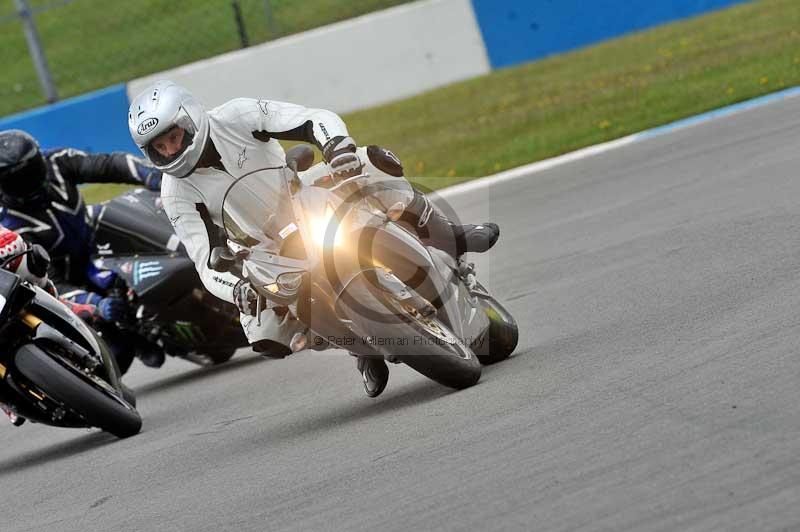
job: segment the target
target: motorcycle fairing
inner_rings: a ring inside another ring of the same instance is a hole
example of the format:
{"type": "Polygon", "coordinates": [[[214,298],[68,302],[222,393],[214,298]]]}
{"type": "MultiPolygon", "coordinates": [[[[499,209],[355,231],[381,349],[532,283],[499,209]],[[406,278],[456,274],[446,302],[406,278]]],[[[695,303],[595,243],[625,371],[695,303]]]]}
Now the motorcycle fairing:
{"type": "Polygon", "coordinates": [[[167,302],[171,302],[178,296],[192,289],[197,283],[197,274],[193,262],[187,256],[174,254],[169,256],[157,255],[140,255],[107,257],[95,262],[103,268],[113,271],[125,281],[129,287],[133,288],[140,298],[151,301],[161,300],[167,302]]]}
{"type": "Polygon", "coordinates": [[[35,287],[35,295],[31,307],[32,313],[43,320],[47,314],[51,318],[50,325],[72,340],[78,343],[96,357],[101,358],[102,350],[93,333],[86,323],[84,322],[63,304],[41,288],[35,287]]]}
{"type": "Polygon", "coordinates": [[[14,298],[17,292],[17,289],[20,284],[20,278],[16,275],[4,269],[0,268],[0,323],[5,323],[10,313],[15,306],[14,298]]]}
{"type": "Polygon", "coordinates": [[[182,249],[166,214],[161,206],[159,193],[143,189],[135,189],[114,198],[102,204],[98,212],[95,242],[99,255],[151,253],[167,251],[175,251],[182,249]]]}

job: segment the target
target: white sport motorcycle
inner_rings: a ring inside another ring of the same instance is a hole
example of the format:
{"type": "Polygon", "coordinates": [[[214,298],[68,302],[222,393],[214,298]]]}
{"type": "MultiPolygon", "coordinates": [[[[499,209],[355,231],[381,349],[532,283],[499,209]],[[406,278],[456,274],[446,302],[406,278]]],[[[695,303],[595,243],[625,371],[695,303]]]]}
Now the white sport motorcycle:
{"type": "Polygon", "coordinates": [[[459,389],[474,385],[481,376],[481,364],[495,363],[508,357],[517,345],[518,329],[513,317],[465,268],[449,255],[433,247],[428,247],[398,222],[405,206],[403,189],[393,182],[380,183],[366,175],[349,178],[328,188],[304,185],[297,174],[309,168],[314,154],[307,146],[297,146],[287,153],[287,165],[276,180],[275,172],[255,171],[236,180],[227,191],[223,203],[223,220],[230,246],[213,248],[210,262],[217,271],[230,271],[248,279],[260,295],[259,310],[266,305],[299,320],[306,332],[295,335],[291,347],[296,352],[310,344],[344,348],[357,355],[380,356],[393,363],[404,363],[440,384],[459,389]]]}

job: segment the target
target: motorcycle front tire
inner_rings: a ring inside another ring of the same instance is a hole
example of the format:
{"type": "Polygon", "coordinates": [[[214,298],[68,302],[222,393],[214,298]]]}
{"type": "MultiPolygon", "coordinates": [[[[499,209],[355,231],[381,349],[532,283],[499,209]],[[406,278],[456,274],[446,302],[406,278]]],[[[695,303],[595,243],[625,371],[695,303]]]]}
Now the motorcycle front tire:
{"type": "Polygon", "coordinates": [[[26,344],[19,348],[15,355],[15,365],[20,373],[48,396],[63,404],[83,417],[88,425],[97,427],[120,438],[125,438],[135,435],[141,430],[142,422],[140,415],[134,408],[118,398],[110,396],[108,392],[97,387],[91,382],[74,373],[58,362],[40,348],[32,344],[26,344]]]}
{"type": "Polygon", "coordinates": [[[232,348],[228,349],[221,349],[209,352],[202,353],[203,355],[208,356],[211,361],[213,365],[219,365],[224,363],[230,360],[234,355],[236,351],[236,348],[232,348]]]}
{"type": "Polygon", "coordinates": [[[438,340],[441,334],[454,338],[453,334],[441,320],[434,318],[412,322],[420,335],[428,340],[424,353],[408,355],[399,355],[395,358],[425,376],[445,386],[456,389],[462,389],[470,387],[477,383],[481,375],[481,365],[476,354],[468,347],[457,341],[450,343],[438,340]]]}

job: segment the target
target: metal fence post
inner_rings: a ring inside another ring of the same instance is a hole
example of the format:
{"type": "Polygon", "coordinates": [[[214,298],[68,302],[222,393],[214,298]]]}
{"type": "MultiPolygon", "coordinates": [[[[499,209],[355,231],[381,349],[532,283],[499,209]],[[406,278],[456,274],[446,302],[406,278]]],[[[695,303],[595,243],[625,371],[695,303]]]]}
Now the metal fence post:
{"type": "Polygon", "coordinates": [[[246,30],[240,6],[238,0],[232,0],[232,7],[242,49],[249,46],[249,41],[246,30]]]}
{"type": "Polygon", "coordinates": [[[277,31],[276,22],[273,14],[270,0],[263,0],[264,11],[266,17],[269,34],[269,39],[274,39],[277,35],[277,31]]]}
{"type": "Polygon", "coordinates": [[[31,57],[33,61],[45,96],[48,103],[52,103],[58,100],[57,90],[52,78],[33,17],[29,6],[27,0],[15,0],[17,11],[23,23],[26,39],[31,57]]]}

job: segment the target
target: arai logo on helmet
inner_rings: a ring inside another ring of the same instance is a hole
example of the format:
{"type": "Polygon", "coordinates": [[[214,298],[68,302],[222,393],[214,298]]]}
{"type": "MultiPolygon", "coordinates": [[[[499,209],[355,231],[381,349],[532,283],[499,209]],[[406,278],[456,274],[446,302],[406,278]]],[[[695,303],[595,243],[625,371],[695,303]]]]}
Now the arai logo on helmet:
{"type": "Polygon", "coordinates": [[[155,128],[159,122],[157,118],[153,117],[144,121],[138,126],[137,131],[138,135],[143,135],[147,133],[155,128]]]}

